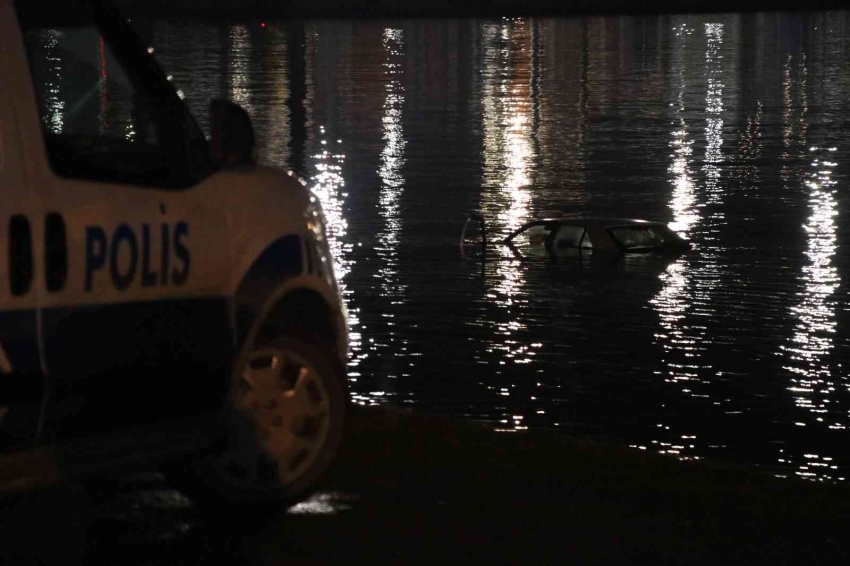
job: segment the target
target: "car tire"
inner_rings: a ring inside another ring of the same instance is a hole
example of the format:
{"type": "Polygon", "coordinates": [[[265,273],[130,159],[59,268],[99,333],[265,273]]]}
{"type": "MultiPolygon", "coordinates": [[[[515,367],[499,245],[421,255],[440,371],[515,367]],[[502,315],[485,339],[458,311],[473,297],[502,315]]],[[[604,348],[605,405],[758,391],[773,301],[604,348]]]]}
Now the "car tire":
{"type": "Polygon", "coordinates": [[[338,452],[348,417],[348,395],[344,370],[334,349],[321,341],[307,342],[289,335],[283,335],[273,339],[259,339],[255,345],[247,349],[236,368],[224,419],[224,431],[208,449],[186,460],[170,464],[162,469],[169,482],[201,507],[211,511],[249,506],[255,509],[278,510],[306,498],[338,452]]]}

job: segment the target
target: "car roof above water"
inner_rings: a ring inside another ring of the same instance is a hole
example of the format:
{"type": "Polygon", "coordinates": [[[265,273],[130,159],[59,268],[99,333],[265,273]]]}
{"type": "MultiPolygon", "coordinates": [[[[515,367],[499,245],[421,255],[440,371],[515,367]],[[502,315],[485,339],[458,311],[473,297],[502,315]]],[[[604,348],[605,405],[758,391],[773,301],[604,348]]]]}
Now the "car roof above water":
{"type": "Polygon", "coordinates": [[[628,218],[594,217],[551,217],[542,219],[537,222],[555,222],[585,226],[593,226],[601,228],[607,228],[619,226],[636,226],[640,225],[649,226],[666,226],[665,222],[650,221],[638,219],[628,218]]]}

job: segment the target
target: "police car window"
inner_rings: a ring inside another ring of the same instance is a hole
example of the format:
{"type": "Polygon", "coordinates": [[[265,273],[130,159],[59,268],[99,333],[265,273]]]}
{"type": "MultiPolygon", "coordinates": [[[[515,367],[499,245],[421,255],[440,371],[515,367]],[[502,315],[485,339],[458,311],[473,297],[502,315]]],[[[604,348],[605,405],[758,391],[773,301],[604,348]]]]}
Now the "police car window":
{"type": "Polygon", "coordinates": [[[54,18],[42,25],[32,19],[32,9],[27,17],[21,20],[44,138],[51,167],[58,176],[160,187],[178,187],[191,185],[198,179],[197,154],[204,151],[187,138],[186,119],[160,93],[149,88],[137,73],[130,72],[94,23],[77,17],[67,22],[54,18]]]}

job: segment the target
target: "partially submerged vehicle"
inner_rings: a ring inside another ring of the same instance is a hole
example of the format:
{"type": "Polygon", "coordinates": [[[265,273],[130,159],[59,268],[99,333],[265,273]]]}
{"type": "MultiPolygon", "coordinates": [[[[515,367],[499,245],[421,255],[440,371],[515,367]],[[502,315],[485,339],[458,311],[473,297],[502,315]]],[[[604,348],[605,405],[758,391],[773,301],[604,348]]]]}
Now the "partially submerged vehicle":
{"type": "MultiPolygon", "coordinates": [[[[498,242],[510,247],[515,254],[522,256],[524,252],[537,255],[541,252],[556,256],[594,252],[621,254],[647,253],[666,254],[679,254],[691,249],[690,243],[682,238],[664,223],[636,219],[563,217],[539,219],[525,223],[498,242]]],[[[486,246],[486,222],[481,215],[473,215],[468,218],[461,236],[462,248],[470,220],[476,220],[481,224],[482,244],[486,246]]]]}

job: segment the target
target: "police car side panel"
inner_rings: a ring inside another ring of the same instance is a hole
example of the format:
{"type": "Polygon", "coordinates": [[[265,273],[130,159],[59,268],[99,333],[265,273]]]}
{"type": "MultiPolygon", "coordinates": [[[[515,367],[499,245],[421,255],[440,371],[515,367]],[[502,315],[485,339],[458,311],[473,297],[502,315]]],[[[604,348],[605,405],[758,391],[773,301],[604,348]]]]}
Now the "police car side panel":
{"type": "Polygon", "coordinates": [[[18,123],[13,106],[13,96],[16,91],[15,80],[21,68],[9,43],[18,35],[10,5],[0,3],[0,86],[0,211],[0,453],[32,446],[35,440],[45,387],[38,351],[38,297],[42,279],[42,269],[37,259],[41,244],[41,212],[39,199],[27,187],[25,170],[22,165],[23,149],[18,142],[18,123]]]}
{"type": "Polygon", "coordinates": [[[68,275],[64,288],[44,293],[42,325],[46,362],[54,381],[54,392],[48,412],[48,423],[64,423],[50,430],[62,435],[75,436],[218,409],[228,380],[232,350],[232,331],[227,302],[230,267],[228,226],[221,198],[224,188],[216,175],[187,190],[171,191],[60,179],[46,173],[42,179],[42,193],[50,212],[63,216],[67,231],[68,275]]]}
{"type": "MultiPolygon", "coordinates": [[[[304,266],[304,258],[323,256],[328,265],[327,245],[317,246],[303,218],[309,197],[303,187],[279,172],[261,169],[216,174],[192,188],[175,191],[64,179],[54,175],[47,164],[35,98],[17,28],[8,33],[14,61],[7,78],[16,84],[15,113],[30,193],[50,206],[33,209],[33,250],[37,276],[33,287],[43,295],[43,309],[36,312],[41,340],[41,365],[48,370],[52,392],[42,442],[60,441],[218,408],[230,373],[235,343],[233,303],[237,294],[255,307],[246,327],[256,328],[272,303],[296,288],[311,288],[324,298],[333,315],[342,356],[348,348],[344,314],[331,272],[304,266]],[[48,290],[39,270],[49,244],[64,256],[65,272],[48,290]],[[292,236],[299,239],[303,255],[299,274],[292,259],[274,259],[278,253],[262,259],[264,250],[292,236]],[[44,220],[48,215],[57,222],[62,242],[44,242],[44,220]],[[251,280],[274,280],[259,289],[250,285],[251,280]]],[[[8,3],[0,3],[5,22],[15,28],[8,3]]]]}

